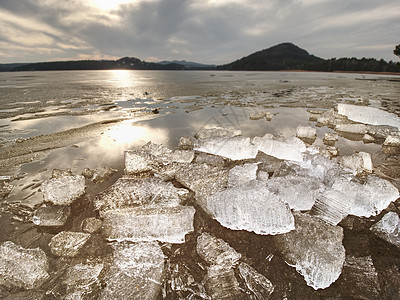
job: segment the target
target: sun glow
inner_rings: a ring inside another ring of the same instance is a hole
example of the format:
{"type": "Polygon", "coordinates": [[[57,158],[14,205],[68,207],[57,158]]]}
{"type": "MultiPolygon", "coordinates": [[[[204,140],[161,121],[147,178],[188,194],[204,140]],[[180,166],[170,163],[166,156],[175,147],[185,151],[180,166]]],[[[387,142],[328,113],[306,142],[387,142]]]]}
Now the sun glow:
{"type": "Polygon", "coordinates": [[[108,11],[117,9],[120,5],[130,3],[134,1],[132,0],[90,0],[90,4],[95,7],[101,10],[108,11]]]}

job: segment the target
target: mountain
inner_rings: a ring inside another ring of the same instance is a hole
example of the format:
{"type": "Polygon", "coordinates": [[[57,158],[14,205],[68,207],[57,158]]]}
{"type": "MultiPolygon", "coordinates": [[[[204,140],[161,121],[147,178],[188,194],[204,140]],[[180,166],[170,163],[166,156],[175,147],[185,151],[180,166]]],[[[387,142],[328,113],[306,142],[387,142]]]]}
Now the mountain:
{"type": "Polygon", "coordinates": [[[178,64],[183,66],[187,69],[193,69],[191,70],[197,69],[195,70],[208,69],[215,69],[216,67],[216,65],[210,64],[202,64],[200,63],[183,60],[175,60],[171,61],[162,61],[157,63],[160,64],[164,65],[173,63],[174,64],[178,64]]]}
{"type": "Polygon", "coordinates": [[[308,70],[312,64],[313,65],[323,62],[325,60],[310,54],[305,50],[291,43],[284,43],[256,52],[233,62],[217,67],[221,70],[238,70],[259,71],[272,70],[270,71],[285,70],[308,70]]]}

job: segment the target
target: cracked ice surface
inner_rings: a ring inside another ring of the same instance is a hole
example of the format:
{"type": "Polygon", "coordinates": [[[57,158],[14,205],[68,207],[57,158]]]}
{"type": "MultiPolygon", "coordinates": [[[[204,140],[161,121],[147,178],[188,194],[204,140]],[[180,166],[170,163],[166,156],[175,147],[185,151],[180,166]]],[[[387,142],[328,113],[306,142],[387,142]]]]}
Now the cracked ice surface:
{"type": "Polygon", "coordinates": [[[254,159],[257,155],[258,151],[256,147],[252,144],[249,137],[234,137],[230,138],[216,138],[198,141],[195,146],[195,150],[221,156],[233,160],[254,159]]]}
{"type": "Polygon", "coordinates": [[[145,242],[132,244],[118,243],[112,245],[113,249],[113,262],[105,277],[106,286],[98,299],[156,299],[161,289],[163,273],[164,273],[164,256],[160,246],[155,242],[145,242]]]}
{"type": "Polygon", "coordinates": [[[394,114],[376,108],[370,107],[353,105],[340,103],[338,105],[338,114],[347,116],[351,120],[357,122],[373,125],[387,125],[391,126],[396,127],[400,130],[400,120],[398,116],[394,114]]]}
{"type": "Polygon", "coordinates": [[[165,182],[157,178],[152,177],[150,178],[139,179],[133,178],[120,178],[109,188],[95,197],[94,204],[95,208],[100,211],[101,214],[108,210],[141,205],[151,205],[176,206],[180,204],[182,199],[184,199],[188,192],[186,189],[175,188],[171,182],[165,182]]]}
{"type": "Polygon", "coordinates": [[[67,205],[71,204],[71,203],[85,192],[85,180],[84,176],[80,175],[61,175],[61,176],[54,178],[49,179],[44,182],[41,187],[44,197],[45,201],[50,202],[55,205],[67,205]]]}
{"type": "Polygon", "coordinates": [[[49,267],[46,255],[40,248],[32,249],[26,249],[10,241],[6,241],[0,245],[0,283],[10,287],[15,287],[27,289],[32,289],[40,287],[49,277],[48,268],[49,267]]]}
{"type": "Polygon", "coordinates": [[[400,248],[400,219],[396,212],[388,212],[380,221],[373,225],[370,229],[379,237],[396,246],[400,248]]]}
{"type": "Polygon", "coordinates": [[[305,214],[295,213],[296,229],[288,233],[276,236],[275,238],[282,253],[287,263],[295,268],[304,278],[307,284],[315,289],[323,289],[328,287],[337,280],[341,273],[345,258],[345,250],[342,244],[343,236],[343,230],[341,227],[329,225],[314,217],[305,214]]]}
{"type": "Polygon", "coordinates": [[[104,213],[103,232],[108,240],[127,241],[137,242],[146,241],[156,241],[174,243],[184,243],[186,234],[194,230],[193,224],[193,220],[195,212],[195,208],[188,206],[177,206],[175,207],[140,207],[109,210],[104,213]]]}
{"type": "Polygon", "coordinates": [[[250,185],[231,188],[213,195],[207,198],[204,209],[223,226],[235,230],[243,230],[252,231],[258,234],[265,235],[273,235],[288,232],[294,229],[294,219],[289,208],[286,205],[279,197],[270,192],[267,187],[255,183],[250,185]]]}

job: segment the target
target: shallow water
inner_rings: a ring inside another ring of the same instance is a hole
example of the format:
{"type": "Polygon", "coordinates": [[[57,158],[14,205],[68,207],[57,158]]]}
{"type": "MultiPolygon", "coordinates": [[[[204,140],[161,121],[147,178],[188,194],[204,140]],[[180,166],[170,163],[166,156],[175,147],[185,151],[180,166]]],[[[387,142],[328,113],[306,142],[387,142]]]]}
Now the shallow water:
{"type": "MultiPolygon", "coordinates": [[[[334,108],[337,102],[372,106],[400,115],[400,82],[391,80],[391,76],[353,74],[277,72],[145,71],[117,71],[26,72],[10,73],[0,73],[0,148],[1,162],[8,158],[3,150],[12,145],[20,155],[11,158],[10,167],[1,168],[0,176],[11,176],[14,188],[10,195],[1,203],[0,228],[0,241],[12,240],[26,247],[41,247],[48,253],[48,242],[54,232],[38,229],[29,221],[29,212],[43,200],[39,184],[49,178],[53,169],[70,169],[78,175],[85,168],[111,167],[119,170],[107,182],[99,184],[88,183],[86,202],[80,206],[73,208],[74,219],[65,227],[79,231],[82,218],[94,215],[90,200],[122,176],[124,167],[124,150],[138,149],[149,141],[162,144],[172,149],[177,148],[181,136],[193,136],[196,131],[205,127],[219,126],[240,129],[244,136],[262,136],[268,133],[283,137],[295,136],[297,126],[302,125],[316,127],[317,139],[313,145],[323,145],[323,134],[334,131],[326,126],[317,127],[315,122],[309,120],[308,109],[328,110],[334,108]],[[259,120],[251,120],[248,115],[267,110],[276,115],[269,121],[264,118],[259,120]],[[29,143],[36,144],[35,153],[29,152],[29,143]],[[41,148],[38,144],[48,138],[41,148]],[[25,206],[27,216],[20,210],[25,206]]],[[[229,242],[256,262],[262,256],[252,253],[251,245],[253,241],[267,242],[269,238],[241,232],[228,233],[213,221],[207,220],[200,214],[195,221],[221,237],[226,235],[229,242]],[[243,244],[237,241],[241,237],[243,244]]],[[[340,136],[336,145],[342,155],[350,155],[357,151],[364,151],[373,154],[381,149],[381,145],[352,141],[340,136]]],[[[262,255],[268,256],[271,249],[262,248],[262,255]]],[[[105,244],[104,254],[109,250],[105,244]]]]}

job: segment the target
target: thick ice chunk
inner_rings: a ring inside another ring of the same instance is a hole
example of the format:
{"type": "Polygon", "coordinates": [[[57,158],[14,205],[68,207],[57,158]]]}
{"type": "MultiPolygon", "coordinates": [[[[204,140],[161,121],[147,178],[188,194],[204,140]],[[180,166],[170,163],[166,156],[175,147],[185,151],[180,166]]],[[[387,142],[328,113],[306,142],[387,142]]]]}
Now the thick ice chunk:
{"type": "Polygon", "coordinates": [[[182,167],[175,177],[177,181],[181,183],[184,186],[196,193],[197,200],[200,200],[205,197],[216,193],[225,189],[227,185],[228,181],[228,171],[221,167],[212,166],[205,164],[192,164],[187,167],[182,167]]]}
{"type": "Polygon", "coordinates": [[[364,152],[360,152],[354,154],[350,156],[342,156],[339,160],[341,164],[343,167],[351,169],[358,173],[366,172],[368,173],[372,173],[373,171],[373,165],[371,157],[372,156],[368,153],[364,152]]]}
{"type": "Polygon", "coordinates": [[[195,133],[195,138],[200,139],[222,138],[226,138],[239,136],[242,134],[240,130],[228,128],[214,127],[210,128],[203,128],[197,131],[196,135],[195,133]]]}
{"type": "Polygon", "coordinates": [[[57,256],[74,257],[78,254],[80,250],[86,243],[90,239],[90,234],[81,232],[71,232],[63,231],[52,237],[51,241],[49,244],[50,249],[52,253],[57,256]]]}
{"type": "Polygon", "coordinates": [[[190,163],[193,161],[195,154],[195,152],[191,150],[176,150],[170,155],[170,159],[172,162],[183,163],[190,163]]]}
{"type": "Polygon", "coordinates": [[[225,160],[223,157],[206,153],[199,153],[195,158],[195,163],[200,164],[207,164],[211,166],[224,166],[225,164],[225,160]]]}
{"type": "Polygon", "coordinates": [[[235,168],[230,169],[228,177],[228,185],[232,187],[235,186],[243,185],[247,184],[252,181],[257,179],[257,176],[258,164],[254,163],[251,164],[249,163],[246,164],[233,167],[235,168]]]}
{"type": "Polygon", "coordinates": [[[87,218],[82,221],[82,228],[83,232],[90,233],[94,233],[100,230],[102,226],[102,221],[94,217],[89,217],[91,218],[87,218]]]}
{"type": "Polygon", "coordinates": [[[192,150],[193,148],[193,143],[191,138],[187,136],[183,137],[181,137],[179,143],[179,149],[182,150],[192,150]]]}
{"type": "Polygon", "coordinates": [[[14,287],[26,289],[34,289],[39,287],[49,278],[48,269],[49,266],[46,255],[43,250],[38,248],[34,249],[26,249],[7,240],[0,245],[0,283],[9,287],[14,287]]]}
{"type": "Polygon", "coordinates": [[[345,258],[345,250],[342,244],[343,236],[343,230],[341,227],[329,225],[314,217],[305,214],[295,213],[295,217],[296,229],[288,233],[276,236],[275,238],[280,249],[287,263],[295,268],[304,278],[307,284],[315,289],[323,289],[328,287],[337,280],[341,273],[345,258]]]}
{"type": "Polygon", "coordinates": [[[336,124],[335,130],[339,132],[353,134],[363,135],[369,132],[369,128],[370,127],[364,124],[338,124],[337,126],[336,124]]]}
{"type": "Polygon", "coordinates": [[[248,299],[244,293],[241,289],[239,284],[235,276],[233,269],[231,268],[222,267],[218,265],[213,265],[208,268],[208,272],[204,279],[204,285],[208,294],[212,299],[227,300],[236,299],[241,300],[248,299]]]}
{"type": "Polygon", "coordinates": [[[274,292],[274,287],[270,281],[265,277],[259,273],[249,265],[245,263],[241,262],[238,267],[240,277],[244,280],[245,283],[248,290],[254,295],[255,299],[269,299],[269,296],[274,292]]]}
{"type": "Polygon", "coordinates": [[[379,237],[396,246],[400,248],[400,219],[397,213],[393,212],[388,212],[380,221],[375,224],[369,229],[373,232],[379,237]]]}
{"type": "Polygon", "coordinates": [[[288,232],[294,229],[294,220],[289,208],[275,195],[269,191],[266,187],[261,184],[252,184],[252,185],[230,188],[207,198],[204,209],[223,226],[235,230],[243,230],[252,231],[258,234],[267,235],[273,235],[288,232]]]}
{"type": "Polygon", "coordinates": [[[298,138],[288,139],[285,141],[280,141],[268,138],[262,137],[255,137],[253,140],[255,147],[260,151],[268,155],[273,156],[280,159],[289,160],[300,162],[303,161],[303,157],[302,153],[306,151],[306,147],[304,143],[298,138]]]}
{"type": "Polygon", "coordinates": [[[179,189],[174,187],[171,182],[165,182],[157,178],[152,177],[143,179],[131,178],[120,178],[109,188],[95,197],[94,204],[95,208],[100,211],[101,214],[108,210],[143,205],[151,205],[174,206],[179,205],[182,199],[184,199],[188,192],[186,189],[179,189]]]}
{"type": "Polygon", "coordinates": [[[67,293],[69,294],[78,293],[82,295],[92,293],[100,289],[101,285],[100,281],[98,277],[103,269],[103,264],[90,265],[82,264],[78,264],[69,268],[66,274],[66,278],[64,282],[67,286],[67,293]]]}
{"type": "Polygon", "coordinates": [[[298,210],[310,210],[314,204],[317,196],[319,192],[323,189],[323,185],[316,179],[312,177],[307,176],[291,175],[281,177],[273,177],[266,181],[267,186],[269,190],[278,195],[281,200],[288,204],[291,209],[298,210]]]}
{"type": "Polygon", "coordinates": [[[178,206],[174,207],[140,207],[120,209],[111,210],[104,212],[103,232],[108,240],[127,241],[137,242],[146,241],[158,241],[172,243],[184,243],[186,234],[194,230],[193,221],[195,209],[189,206],[178,206]]]}
{"type": "Polygon", "coordinates": [[[208,233],[204,233],[197,238],[197,245],[196,250],[200,257],[210,265],[217,265],[225,267],[230,268],[234,267],[238,262],[242,255],[234,249],[227,243],[221,239],[215,237],[208,233]]]}
{"type": "Polygon", "coordinates": [[[229,159],[234,160],[254,159],[257,155],[257,149],[250,141],[250,137],[235,137],[233,138],[218,138],[203,140],[199,141],[195,146],[195,150],[207,153],[221,156],[229,159]]]}
{"type": "Polygon", "coordinates": [[[398,116],[394,114],[376,108],[370,107],[353,105],[340,103],[338,105],[338,114],[347,116],[350,120],[366,124],[377,125],[387,125],[399,128],[400,130],[400,120],[398,116]]]}
{"type": "Polygon", "coordinates": [[[337,225],[343,219],[348,215],[353,202],[351,197],[348,197],[348,194],[346,194],[346,191],[340,191],[332,189],[328,189],[318,196],[314,206],[312,208],[311,213],[316,216],[323,220],[329,224],[333,225],[337,225]]]}
{"type": "Polygon", "coordinates": [[[249,119],[252,120],[258,120],[262,119],[266,116],[265,112],[261,111],[261,112],[250,113],[249,115],[249,119]]]}
{"type": "Polygon", "coordinates": [[[338,139],[338,133],[334,132],[333,133],[331,132],[327,132],[329,133],[325,133],[323,141],[325,144],[333,146],[336,142],[338,139]]]}
{"type": "Polygon", "coordinates": [[[194,158],[194,151],[188,150],[179,150],[173,151],[167,148],[162,145],[153,143],[149,142],[142,147],[142,152],[149,154],[151,159],[156,161],[159,163],[168,164],[173,162],[184,163],[190,163],[194,158]]]}
{"type": "Polygon", "coordinates": [[[155,160],[157,159],[152,155],[142,151],[132,150],[130,151],[125,151],[125,173],[128,174],[138,174],[140,173],[152,171],[154,167],[156,164],[155,160]]]}
{"type": "Polygon", "coordinates": [[[80,175],[63,175],[58,177],[52,178],[47,180],[42,184],[41,189],[43,193],[45,201],[50,202],[55,205],[69,205],[80,196],[85,193],[85,180],[84,176],[80,175]]]}
{"type": "Polygon", "coordinates": [[[41,207],[37,209],[34,213],[32,222],[36,225],[41,226],[54,227],[63,226],[66,222],[70,214],[71,210],[69,206],[48,206],[46,207],[41,207]]]}
{"type": "Polygon", "coordinates": [[[117,172],[118,171],[107,166],[102,166],[104,167],[97,168],[93,170],[86,168],[82,171],[82,175],[90,179],[95,183],[98,183],[107,181],[113,174],[117,172]]]}
{"type": "Polygon", "coordinates": [[[107,285],[101,293],[99,299],[114,299],[118,300],[135,299],[156,299],[161,289],[164,270],[164,256],[162,251],[157,242],[145,242],[143,243],[128,244],[122,243],[117,243],[113,245],[113,261],[111,267],[105,275],[105,281],[107,285]]]}
{"type": "Polygon", "coordinates": [[[312,127],[308,126],[300,126],[296,128],[296,136],[301,139],[307,143],[312,144],[315,140],[317,135],[316,134],[316,129],[312,127]]]}
{"type": "Polygon", "coordinates": [[[383,144],[383,145],[387,146],[396,147],[400,147],[400,136],[389,135],[385,140],[383,144]]]}

